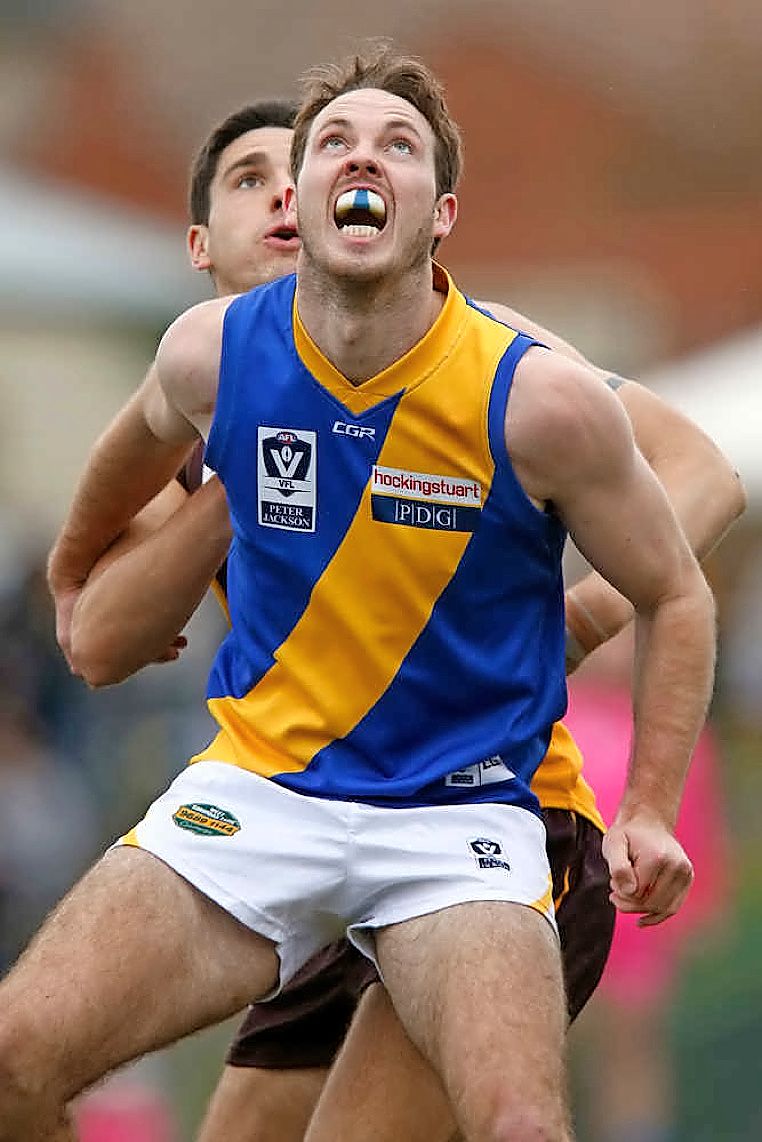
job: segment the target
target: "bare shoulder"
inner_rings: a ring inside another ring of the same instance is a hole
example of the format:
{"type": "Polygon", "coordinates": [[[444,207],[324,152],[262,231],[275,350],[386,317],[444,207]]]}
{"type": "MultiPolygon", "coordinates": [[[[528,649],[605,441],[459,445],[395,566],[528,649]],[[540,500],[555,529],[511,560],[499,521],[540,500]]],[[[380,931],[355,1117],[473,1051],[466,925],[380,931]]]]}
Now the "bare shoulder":
{"type": "Polygon", "coordinates": [[[592,369],[562,353],[534,346],[521,359],[516,369],[506,413],[505,434],[507,449],[518,477],[531,497],[539,501],[556,500],[561,492],[578,479],[595,479],[605,474],[612,475],[619,463],[627,463],[633,452],[632,430],[621,402],[592,369]]]}
{"type": "Polygon", "coordinates": [[[232,298],[224,297],[202,302],[183,312],[166,330],[160,342],[157,358],[160,366],[168,370],[190,368],[198,361],[219,354],[224,316],[232,298]]]}
{"type": "Polygon", "coordinates": [[[180,408],[189,413],[206,410],[213,404],[216,392],[220,362],[224,316],[232,299],[227,297],[203,302],[184,312],[168,328],[161,339],[156,358],[156,367],[162,386],[180,408]]]}

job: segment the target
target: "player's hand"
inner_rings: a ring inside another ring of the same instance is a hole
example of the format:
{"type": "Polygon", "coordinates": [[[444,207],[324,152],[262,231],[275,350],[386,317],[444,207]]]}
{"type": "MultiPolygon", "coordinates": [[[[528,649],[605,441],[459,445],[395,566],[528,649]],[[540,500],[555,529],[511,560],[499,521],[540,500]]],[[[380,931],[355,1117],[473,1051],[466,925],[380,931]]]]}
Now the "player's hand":
{"type": "Polygon", "coordinates": [[[693,880],[693,868],[684,850],[671,831],[657,816],[641,812],[627,817],[619,815],[604,838],[603,850],[611,875],[610,899],[619,911],[642,914],[638,924],[642,927],[657,925],[675,914],[684,902],[693,880]]]}

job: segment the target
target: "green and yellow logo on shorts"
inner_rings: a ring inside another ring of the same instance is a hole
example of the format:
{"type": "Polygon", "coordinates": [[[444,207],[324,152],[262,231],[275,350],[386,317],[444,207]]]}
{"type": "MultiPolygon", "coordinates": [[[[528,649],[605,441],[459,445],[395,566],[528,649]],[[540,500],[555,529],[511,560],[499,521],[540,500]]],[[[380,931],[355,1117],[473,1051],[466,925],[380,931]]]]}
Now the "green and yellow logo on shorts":
{"type": "Polygon", "coordinates": [[[240,823],[234,815],[225,810],[211,804],[191,803],[180,806],[173,815],[173,820],[177,826],[203,836],[231,836],[240,831],[240,823]]]}

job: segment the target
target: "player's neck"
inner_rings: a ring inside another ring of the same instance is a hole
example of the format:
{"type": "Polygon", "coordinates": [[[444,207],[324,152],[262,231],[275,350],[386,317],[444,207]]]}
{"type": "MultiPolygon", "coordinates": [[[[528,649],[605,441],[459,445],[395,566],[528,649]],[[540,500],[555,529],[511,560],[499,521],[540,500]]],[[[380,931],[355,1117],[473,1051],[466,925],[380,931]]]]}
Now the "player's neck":
{"type": "Polygon", "coordinates": [[[407,353],[426,333],[435,321],[442,307],[444,296],[433,289],[431,263],[394,281],[351,283],[328,281],[308,269],[299,274],[297,300],[299,316],[304,328],[324,355],[346,379],[357,385],[377,375],[407,353]]]}

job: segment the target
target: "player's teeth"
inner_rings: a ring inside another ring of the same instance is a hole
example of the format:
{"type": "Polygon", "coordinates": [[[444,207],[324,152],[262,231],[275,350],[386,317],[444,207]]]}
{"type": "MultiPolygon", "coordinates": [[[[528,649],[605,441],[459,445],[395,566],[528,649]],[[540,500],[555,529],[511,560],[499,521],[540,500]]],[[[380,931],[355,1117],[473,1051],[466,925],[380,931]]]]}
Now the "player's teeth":
{"type": "Polygon", "coordinates": [[[338,223],[353,210],[363,210],[369,212],[374,219],[378,220],[381,225],[386,221],[386,207],[384,201],[380,195],[374,191],[367,188],[359,188],[342,193],[337,200],[335,208],[335,218],[338,223]]]}
{"type": "Polygon", "coordinates": [[[343,233],[350,236],[367,238],[376,236],[379,232],[377,228],[371,225],[353,224],[349,224],[341,228],[343,233]]]}

